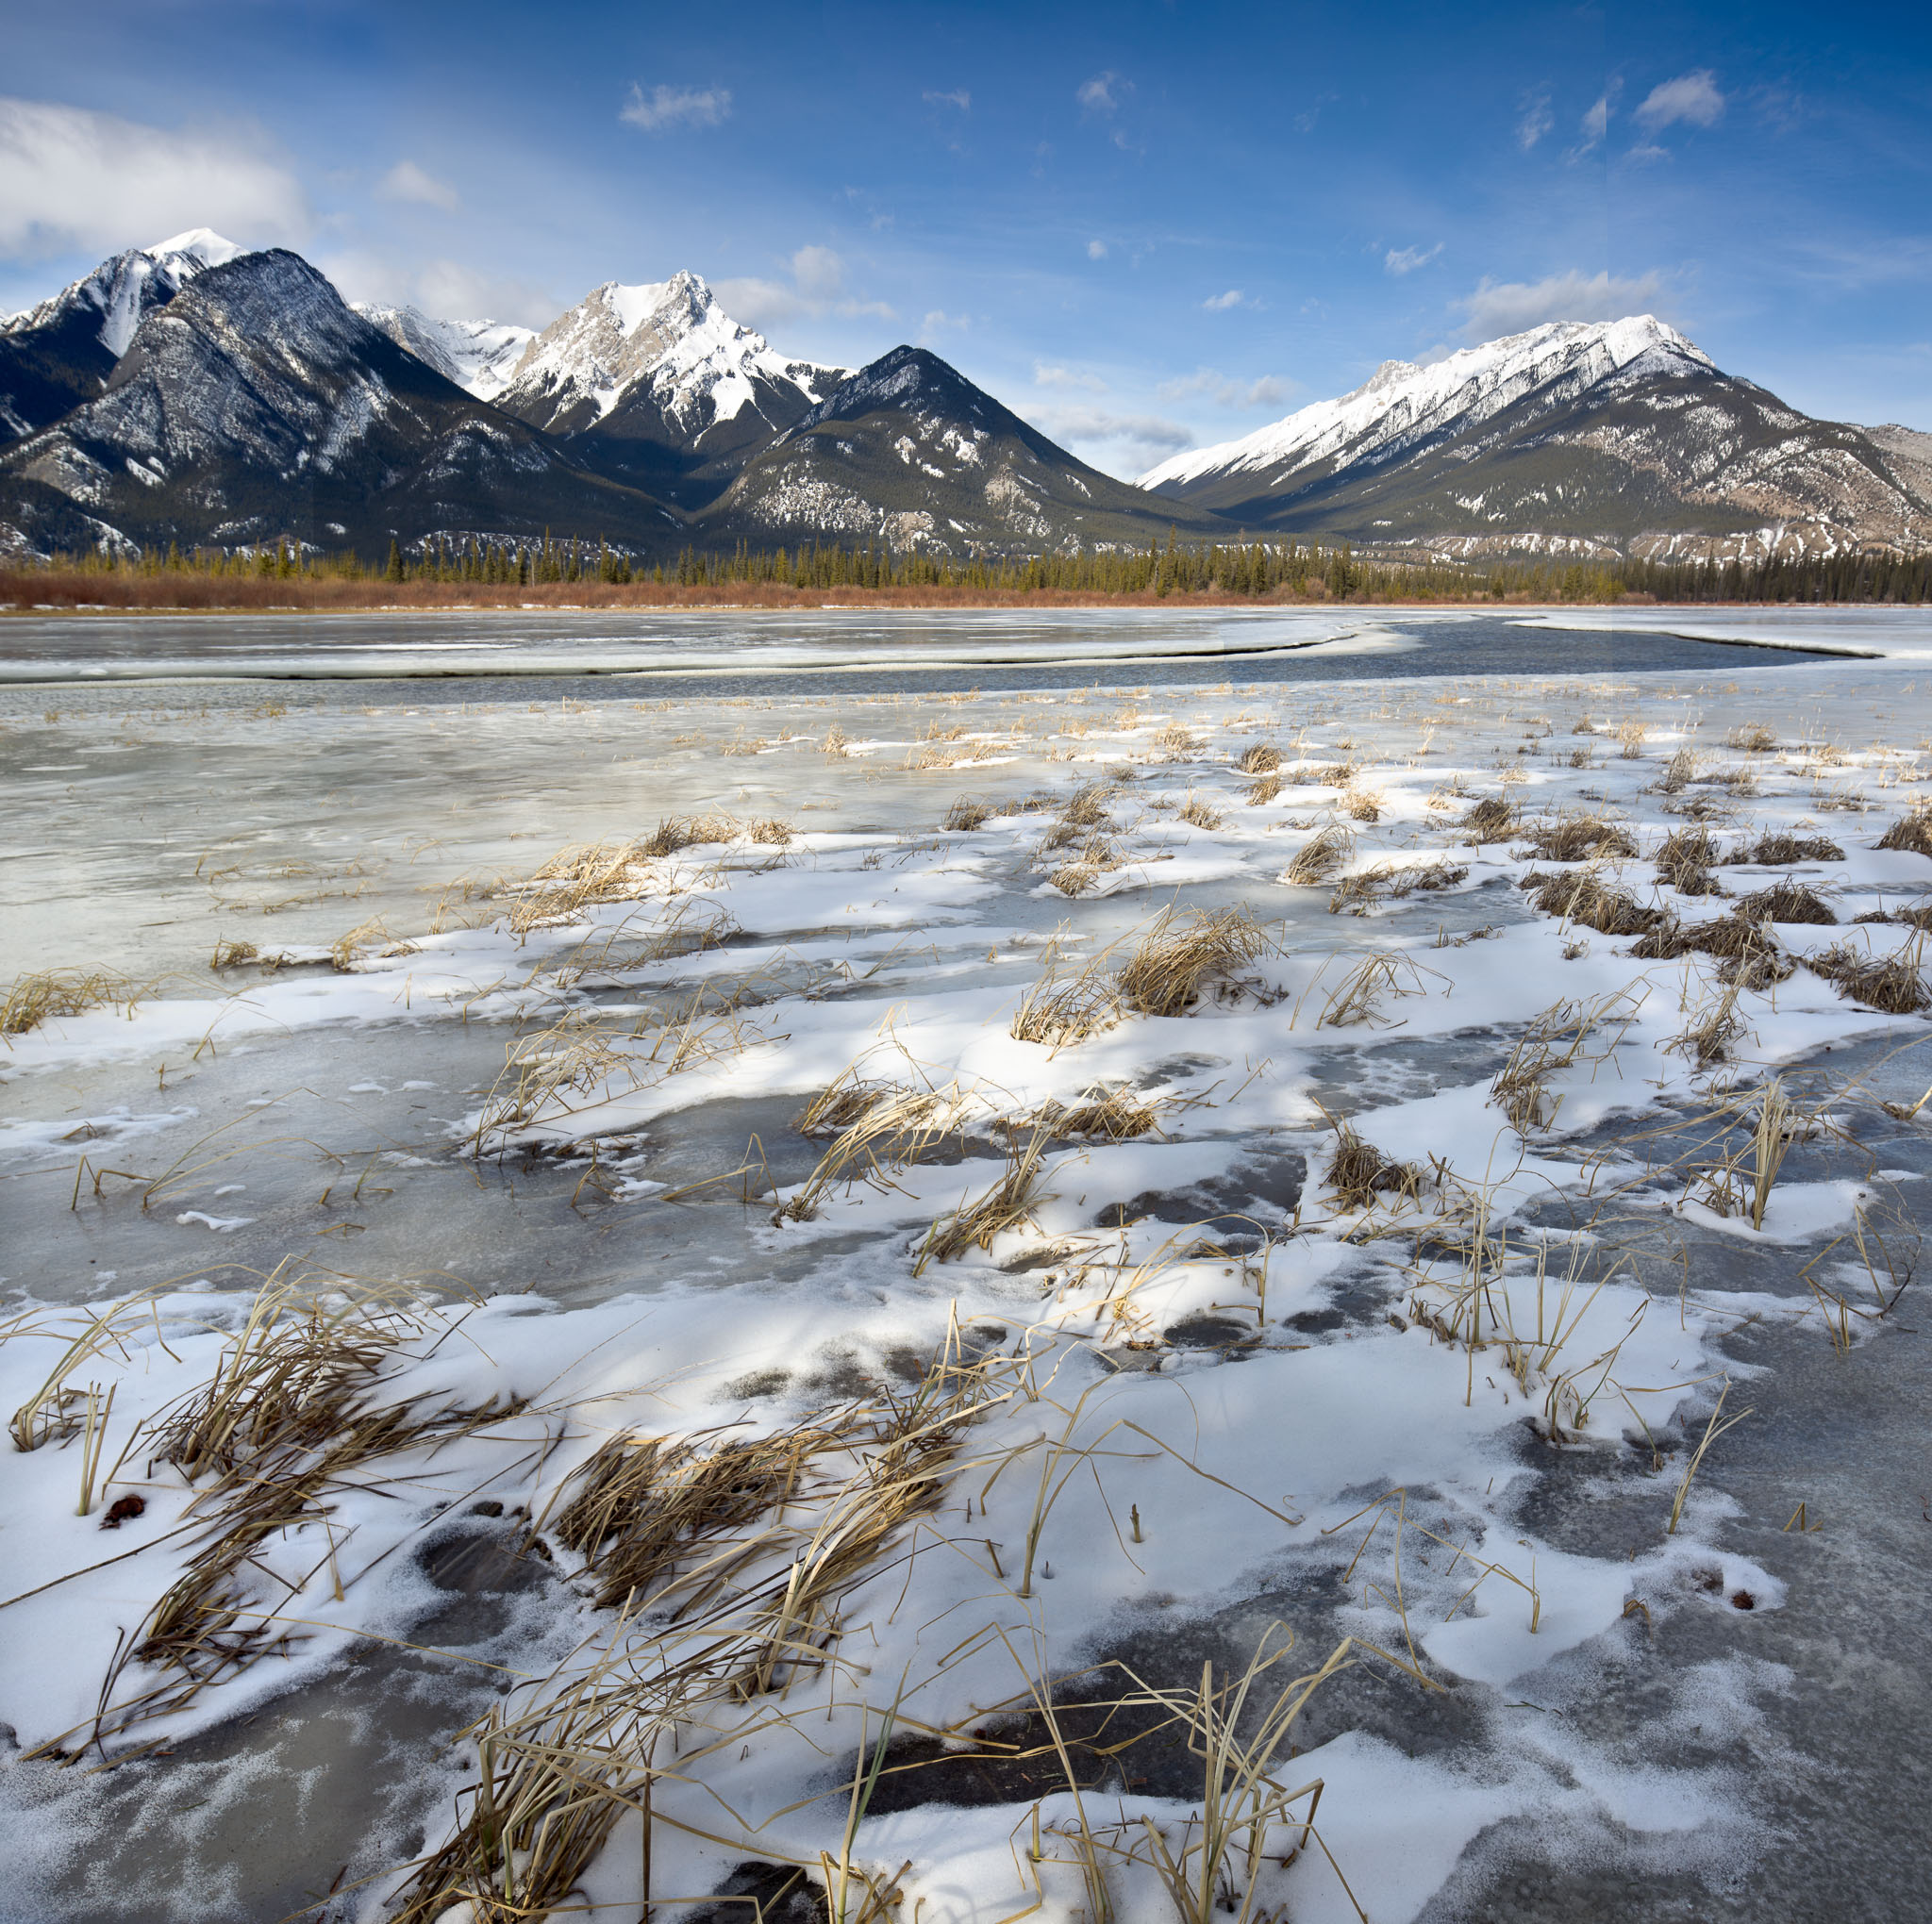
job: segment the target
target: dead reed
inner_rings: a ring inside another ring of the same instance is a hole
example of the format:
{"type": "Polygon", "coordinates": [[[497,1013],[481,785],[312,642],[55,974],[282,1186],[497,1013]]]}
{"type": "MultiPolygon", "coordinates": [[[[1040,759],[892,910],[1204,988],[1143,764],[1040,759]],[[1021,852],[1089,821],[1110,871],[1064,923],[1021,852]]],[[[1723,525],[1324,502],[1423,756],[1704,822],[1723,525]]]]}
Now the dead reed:
{"type": "Polygon", "coordinates": [[[1324,1172],[1324,1185],[1341,1210],[1353,1212],[1371,1208],[1378,1195],[1392,1194],[1411,1202],[1418,1200],[1425,1176],[1415,1165],[1392,1161],[1362,1137],[1347,1123],[1336,1124],[1336,1142],[1324,1172]]]}
{"type": "Polygon", "coordinates": [[[15,978],[0,1006],[0,1037],[25,1034],[46,1020],[75,1017],[99,1006],[121,1005],[132,1011],[139,993],[125,978],[99,971],[70,970],[24,973],[15,978]]]}
{"type": "Polygon", "coordinates": [[[1640,851],[1626,829],[1601,815],[1581,813],[1558,817],[1525,833],[1529,851],[1537,859],[1569,863],[1635,857],[1640,851]]]}
{"type": "Polygon", "coordinates": [[[1892,1015],[1913,1015],[1932,1006],[1932,988],[1928,988],[1923,964],[1924,935],[1921,933],[1890,956],[1874,956],[1850,942],[1840,942],[1806,959],[1808,969],[1832,983],[1840,995],[1892,1015]]]}
{"type": "Polygon", "coordinates": [[[1357,843],[1354,832],[1335,822],[1324,828],[1300,849],[1283,872],[1281,881],[1293,886],[1314,886],[1325,881],[1352,858],[1357,843]]]}
{"type": "Polygon", "coordinates": [[[1269,947],[1265,931],[1243,907],[1211,911],[1191,908],[1184,913],[1171,904],[1155,921],[1118,973],[1116,984],[1121,1000],[1129,1010],[1148,1016],[1170,1017],[1186,1013],[1209,981],[1226,979],[1234,969],[1253,963],[1269,947]]]}
{"type": "Polygon", "coordinates": [[[1466,839],[1474,845],[1484,845],[1507,838],[1514,834],[1518,817],[1517,807],[1507,796],[1490,796],[1478,800],[1463,818],[1461,825],[1468,831],[1466,839]]]}
{"type": "Polygon", "coordinates": [[[1770,887],[1740,898],[1733,913],[1746,919],[1793,924],[1835,925],[1839,919],[1830,907],[1812,890],[1788,877],[1770,887]]]}
{"type": "Polygon", "coordinates": [[[1246,748],[1237,761],[1236,766],[1242,773],[1254,776],[1268,774],[1279,770],[1284,759],[1278,747],[1269,743],[1256,742],[1246,748]]]}
{"type": "Polygon", "coordinates": [[[1067,980],[1051,971],[1026,991],[1008,1030],[1015,1039],[1040,1044],[1054,1052],[1109,1029],[1121,1020],[1124,1009],[1117,986],[1097,960],[1067,980]]]}
{"type": "Polygon", "coordinates": [[[1639,904],[1631,895],[1617,887],[1614,878],[1593,865],[1550,877],[1534,871],[1522,878],[1519,886],[1531,890],[1534,905],[1541,912],[1612,936],[1641,935],[1664,921],[1661,911],[1639,904]]]}
{"type": "Polygon", "coordinates": [[[1385,860],[1343,877],[1330,897],[1329,913],[1363,916],[1378,904],[1420,892],[1429,892],[1454,887],[1468,879],[1469,867],[1438,857],[1423,863],[1385,860]]]}
{"type": "Polygon", "coordinates": [[[1874,845],[1880,849],[1906,852],[1932,857],[1932,804],[1921,803],[1914,805],[1909,812],[1892,823],[1874,845]]]}

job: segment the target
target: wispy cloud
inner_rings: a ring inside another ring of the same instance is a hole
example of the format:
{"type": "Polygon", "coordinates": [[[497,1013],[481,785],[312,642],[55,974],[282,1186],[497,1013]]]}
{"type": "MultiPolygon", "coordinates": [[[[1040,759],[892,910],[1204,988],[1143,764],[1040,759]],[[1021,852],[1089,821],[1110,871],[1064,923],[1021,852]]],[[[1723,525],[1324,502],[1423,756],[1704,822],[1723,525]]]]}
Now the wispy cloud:
{"type": "Polygon", "coordinates": [[[945,91],[928,90],[923,92],[922,99],[928,105],[954,108],[963,112],[971,110],[971,96],[969,91],[963,88],[945,91]]]}
{"type": "Polygon", "coordinates": [[[1114,112],[1134,91],[1132,83],[1112,70],[1106,70],[1085,82],[1076,90],[1075,100],[1088,112],[1107,114],[1114,112]]]}
{"type": "Polygon", "coordinates": [[[1222,293],[1208,298],[1200,304],[1207,311],[1224,311],[1244,306],[1245,298],[1241,290],[1230,289],[1222,293]]]}
{"type": "Polygon", "coordinates": [[[868,316],[888,320],[895,319],[894,310],[885,303],[862,299],[850,288],[846,263],[833,249],[811,244],[798,249],[788,260],[786,278],[741,277],[718,281],[715,289],[723,305],[735,318],[763,329],[803,317],[820,317],[830,314],[846,317],[868,316]]]}
{"type": "Polygon", "coordinates": [[[1106,257],[1108,251],[1106,241],[1097,238],[1089,240],[1086,251],[1089,258],[1092,260],[1098,260],[1106,257]]]}
{"type": "Polygon", "coordinates": [[[943,333],[965,331],[971,327],[970,317],[962,315],[950,315],[940,309],[926,311],[923,318],[916,344],[928,347],[935,346],[943,333]]]}
{"type": "Polygon", "coordinates": [[[1089,372],[1072,370],[1065,367],[1036,362],[1033,376],[1035,386],[1049,389],[1077,389],[1098,393],[1107,391],[1107,383],[1089,372]]]}
{"type": "Polygon", "coordinates": [[[695,89],[659,85],[647,91],[635,82],[618,116],[621,121],[647,132],[659,133],[682,128],[718,125],[730,115],[733,97],[729,90],[719,88],[695,89]]]}
{"type": "Polygon", "coordinates": [[[162,128],[64,105],[0,96],[0,256],[44,257],[73,249],[108,250],[148,244],[192,226],[210,225],[243,242],[302,241],[314,225],[307,195],[264,132],[251,124],[213,130],[162,128]]]}
{"type": "Polygon", "coordinates": [[[1550,130],[1554,124],[1549,96],[1546,92],[1526,97],[1523,103],[1516,131],[1519,146],[1525,152],[1532,150],[1550,130]]]}
{"type": "Polygon", "coordinates": [[[322,255],[316,261],[347,300],[391,306],[409,305],[434,317],[468,320],[487,319],[541,327],[557,317],[562,304],[547,290],[526,280],[484,273],[449,258],[411,259],[405,264],[369,251],[322,255]]]}
{"type": "Polygon", "coordinates": [[[1112,413],[1089,406],[1048,406],[1031,410],[1026,418],[1056,441],[1072,446],[1100,469],[1124,477],[1142,473],[1169,456],[1194,445],[1195,437],[1185,424],[1154,415],[1112,413]]]}
{"type": "Polygon", "coordinates": [[[1199,367],[1193,373],[1159,384],[1156,391],[1160,399],[1171,402],[1208,396],[1220,406],[1234,409],[1282,406],[1294,385],[1272,374],[1249,380],[1229,377],[1214,368],[1199,367]]]}
{"type": "Polygon", "coordinates": [[[1532,283],[1500,283],[1485,278],[1472,294],[1452,304],[1465,313],[1464,336],[1473,342],[1520,333],[1550,322],[1591,322],[1614,320],[1667,306],[1667,291],[1662,277],[1655,272],[1633,277],[1617,277],[1605,271],[1590,276],[1574,270],[1532,283]]]}
{"type": "Polygon", "coordinates": [[[1717,89],[1712,70],[1703,68],[1658,84],[1635,109],[1635,119],[1653,135],[1678,122],[1703,127],[1713,125],[1725,110],[1725,96],[1717,89]]]}
{"type": "Polygon", "coordinates": [[[378,197],[391,201],[429,205],[453,213],[460,206],[459,196],[454,187],[433,176],[413,161],[406,158],[398,162],[378,183],[375,191],[378,197]]]}
{"type": "Polygon", "coordinates": [[[1581,118],[1579,127],[1582,138],[1575,152],[1580,155],[1591,151],[1602,143],[1607,134],[1609,110],[1609,100],[1607,94],[1600,97],[1581,118]]]}
{"type": "Polygon", "coordinates": [[[1444,242],[1439,241],[1427,249],[1415,246],[1400,250],[1391,250],[1385,255],[1384,267],[1386,273],[1398,277],[1404,276],[1431,262],[1443,253],[1444,242]]]}

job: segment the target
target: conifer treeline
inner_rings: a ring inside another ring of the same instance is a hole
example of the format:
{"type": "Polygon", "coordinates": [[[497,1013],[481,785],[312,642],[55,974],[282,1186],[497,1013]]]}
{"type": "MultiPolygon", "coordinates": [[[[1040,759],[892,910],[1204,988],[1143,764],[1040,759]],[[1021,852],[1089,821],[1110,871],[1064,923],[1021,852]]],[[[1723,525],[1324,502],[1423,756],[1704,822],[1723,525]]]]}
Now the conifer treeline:
{"type": "Polygon", "coordinates": [[[1498,600],[1609,604],[1633,595],[1669,602],[1866,603],[1923,604],[1932,599],[1932,556],[1879,552],[1747,562],[1622,560],[1586,563],[1509,559],[1470,563],[1360,557],[1346,541],[1331,548],[1294,540],[1186,543],[1172,534],[1143,549],[967,560],[890,549],[880,542],[754,549],[741,542],[728,554],[686,548],[673,563],[642,564],[620,550],[577,539],[525,542],[438,538],[407,554],[392,540],[385,561],[366,564],[352,551],[325,555],[287,539],[253,549],[150,550],[134,558],[97,552],[52,556],[44,567],[102,573],[466,584],[506,588],[555,583],[651,584],[725,590],[741,584],[816,590],[926,588],[985,593],[1190,596],[1379,601],[1498,600]]]}

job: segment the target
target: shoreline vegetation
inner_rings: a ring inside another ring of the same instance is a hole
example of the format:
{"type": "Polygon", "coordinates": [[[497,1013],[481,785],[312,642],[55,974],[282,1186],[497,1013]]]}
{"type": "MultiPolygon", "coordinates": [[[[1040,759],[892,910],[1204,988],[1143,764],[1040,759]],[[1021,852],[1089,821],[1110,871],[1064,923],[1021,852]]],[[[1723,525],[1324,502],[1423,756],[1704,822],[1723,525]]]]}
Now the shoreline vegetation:
{"type": "Polygon", "coordinates": [[[779,610],[839,607],[1248,606],[1592,604],[1923,605],[1932,597],[1932,556],[1878,552],[1763,561],[1605,562],[1510,559],[1486,564],[1399,559],[1291,541],[1187,545],[1172,539],[1142,551],[957,561],[869,544],[708,554],[687,549],[675,561],[646,566],[603,544],[549,540],[521,544],[438,540],[406,556],[394,542],[385,563],[363,562],[353,551],[326,555],[287,539],[257,548],[150,551],[134,556],[97,553],[0,559],[0,612],[181,612],[729,607],[779,610]]]}

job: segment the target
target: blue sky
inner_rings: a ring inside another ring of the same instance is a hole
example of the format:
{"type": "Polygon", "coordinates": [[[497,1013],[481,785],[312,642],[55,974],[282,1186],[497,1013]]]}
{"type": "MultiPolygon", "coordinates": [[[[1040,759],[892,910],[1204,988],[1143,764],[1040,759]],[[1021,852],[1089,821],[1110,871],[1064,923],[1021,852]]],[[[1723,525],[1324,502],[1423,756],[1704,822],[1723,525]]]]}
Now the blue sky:
{"type": "Polygon", "coordinates": [[[435,312],[542,322],[603,279],[654,280],[688,265],[718,284],[730,309],[790,352],[857,364],[905,340],[926,344],[1098,465],[1127,475],[1179,447],[1226,439],[1364,380],[1385,357],[1418,359],[1544,320],[1660,312],[1717,359],[1815,414],[1932,428],[1932,34],[1915,7],[1108,5],[523,6],[249,0],[99,0],[61,9],[5,0],[0,112],[0,309],[25,306],[115,250],[195,224],[306,252],[354,298],[410,299],[435,312]]]}

